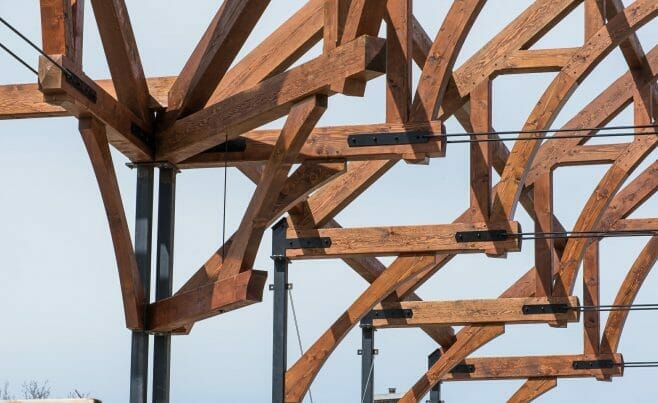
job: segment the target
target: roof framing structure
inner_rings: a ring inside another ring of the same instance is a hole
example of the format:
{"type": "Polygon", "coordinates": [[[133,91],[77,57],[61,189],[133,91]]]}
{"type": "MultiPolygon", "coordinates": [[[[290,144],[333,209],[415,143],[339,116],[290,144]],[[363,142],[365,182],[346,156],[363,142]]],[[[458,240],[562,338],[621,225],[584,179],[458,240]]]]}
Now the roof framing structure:
{"type": "Polygon", "coordinates": [[[523,249],[522,230],[516,219],[519,202],[534,222],[534,234],[568,233],[554,212],[553,171],[560,167],[600,165],[608,167],[570,232],[654,231],[621,285],[613,305],[631,306],[658,256],[658,218],[632,219],[628,217],[658,190],[658,162],[651,164],[633,180],[628,180],[658,145],[655,122],[658,115],[658,49],[644,50],[635,32],[658,16],[657,0],[636,0],[626,7],[621,0],[536,0],[459,67],[455,63],[486,2],[482,0],[454,0],[435,38],[431,39],[413,14],[413,0],[310,0],[241,59],[237,55],[269,4],[266,0],[224,0],[178,76],[146,78],[124,0],[90,0],[112,78],[94,81],[85,74],[82,61],[85,0],[41,0],[42,48],[50,56],[40,58],[38,82],[0,86],[0,119],[75,117],[97,179],[114,244],[126,325],[131,330],[161,335],[190,334],[193,324],[261,301],[268,273],[252,267],[266,229],[283,218],[287,240],[300,245],[285,249],[281,259],[341,259],[370,284],[286,372],[277,402],[302,402],[322,366],[346,335],[374,310],[407,310],[412,317],[373,320],[373,328],[419,327],[441,346],[441,355],[398,401],[419,402],[438,382],[515,379],[527,380],[508,402],[529,402],[555,388],[559,378],[591,378],[606,380],[623,375],[623,358],[618,349],[628,310],[612,311],[604,325],[598,310],[526,314],[522,308],[531,305],[600,306],[600,237],[541,237],[534,242],[534,265],[496,300],[422,301],[415,291],[460,253],[479,253],[498,259],[523,249]],[[185,169],[236,167],[257,185],[238,228],[178,291],[150,301],[128,226],[109,147],[113,146],[137,166],[185,169]],[[420,164],[447,156],[449,139],[443,122],[454,116],[469,135],[470,198],[464,212],[451,223],[429,223],[425,225],[344,228],[334,218],[398,162],[420,164]],[[583,326],[584,349],[580,353],[556,356],[471,357],[473,353],[516,323],[583,326]],[[497,76],[555,72],[554,78],[526,120],[511,150],[501,141],[492,124],[492,84],[497,76]],[[385,75],[385,121],[375,124],[317,127],[332,95],[362,96],[370,80],[385,75]],[[620,49],[629,69],[569,120],[559,131],[560,140],[546,141],[560,112],[580,83],[615,49],[620,49]],[[585,41],[581,47],[532,50],[533,45],[583,2],[585,13],[585,41]],[[632,103],[636,136],[629,142],[590,144],[605,126],[632,103]],[[607,360],[613,367],[578,370],[574,361],[607,360]],[[573,295],[580,266],[583,270],[583,302],[573,295]],[[319,42],[323,52],[300,65],[297,61],[319,42]],[[462,240],[465,233],[487,236],[494,232],[509,234],[503,238],[462,240]],[[286,117],[282,129],[261,129],[264,124],[286,117]],[[460,364],[475,368],[467,376],[452,371],[460,364]],[[412,70],[414,63],[422,70],[414,89],[412,70]],[[397,257],[387,268],[378,257],[397,257]],[[378,37],[382,24],[386,24],[385,37],[378,37]]]}

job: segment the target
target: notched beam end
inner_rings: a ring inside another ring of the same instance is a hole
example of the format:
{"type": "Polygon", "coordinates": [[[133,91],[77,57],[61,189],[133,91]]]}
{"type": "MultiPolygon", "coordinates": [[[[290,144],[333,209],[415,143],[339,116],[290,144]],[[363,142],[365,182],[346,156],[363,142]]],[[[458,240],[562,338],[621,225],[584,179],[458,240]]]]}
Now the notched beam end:
{"type": "Polygon", "coordinates": [[[194,290],[179,294],[150,304],[147,316],[147,328],[150,332],[167,333],[186,329],[188,324],[247,306],[262,301],[262,296],[267,276],[267,271],[247,270],[236,275],[198,288],[194,290]]]}

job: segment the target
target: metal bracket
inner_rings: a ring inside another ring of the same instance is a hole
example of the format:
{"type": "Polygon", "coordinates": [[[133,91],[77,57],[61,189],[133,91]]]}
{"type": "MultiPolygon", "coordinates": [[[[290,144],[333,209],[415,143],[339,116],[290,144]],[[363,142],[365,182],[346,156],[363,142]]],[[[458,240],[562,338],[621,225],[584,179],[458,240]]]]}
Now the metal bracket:
{"type": "Polygon", "coordinates": [[[410,144],[428,143],[430,138],[435,136],[429,132],[418,131],[416,132],[384,133],[357,134],[349,135],[347,139],[349,147],[357,147],[378,146],[387,145],[410,144]]]}
{"type": "Polygon", "coordinates": [[[413,311],[410,309],[383,309],[379,310],[372,310],[371,315],[372,319],[404,319],[413,317],[413,311]]]}
{"type": "Polygon", "coordinates": [[[173,169],[178,175],[182,171],[175,165],[169,162],[163,161],[158,161],[156,162],[129,162],[125,164],[127,168],[134,169],[140,167],[149,167],[163,169],[173,169]]]}
{"type": "MultiPolygon", "coordinates": [[[[379,354],[379,350],[377,349],[373,349],[372,351],[373,355],[377,355],[379,354]]],[[[358,349],[357,351],[357,355],[363,355],[363,349],[358,349]]]]}
{"type": "Polygon", "coordinates": [[[332,243],[331,238],[327,237],[310,237],[308,238],[295,238],[286,240],[286,249],[303,249],[322,248],[326,248],[330,247],[332,243]]]}
{"type": "Polygon", "coordinates": [[[561,314],[568,313],[571,307],[567,304],[537,304],[535,305],[523,305],[522,309],[523,315],[542,314],[555,314],[559,313],[561,314]]]}
{"type": "Polygon", "coordinates": [[[93,103],[97,103],[97,94],[96,90],[89,85],[79,77],[69,70],[65,70],[63,73],[66,82],[74,88],[93,103]]]}
{"type": "MultiPolygon", "coordinates": [[[[293,288],[293,284],[291,283],[287,283],[286,286],[286,290],[292,290],[293,288]]],[[[269,284],[269,291],[274,291],[275,287],[274,284],[269,284]]]]}
{"type": "Polygon", "coordinates": [[[466,231],[456,232],[455,239],[458,243],[477,242],[503,241],[508,239],[509,235],[507,230],[483,230],[479,231],[466,231]]]}
{"type": "Polygon", "coordinates": [[[573,361],[572,365],[573,369],[579,370],[596,369],[609,369],[614,368],[615,364],[613,360],[609,359],[604,359],[600,360],[591,360],[573,361]]]}
{"type": "Polygon", "coordinates": [[[221,153],[228,152],[226,153],[235,152],[242,152],[246,151],[247,143],[245,138],[236,138],[220,144],[209,149],[202,153],[221,153]]]}
{"type": "Polygon", "coordinates": [[[469,364],[459,364],[452,368],[450,372],[454,374],[467,374],[474,373],[475,371],[475,365],[469,364]]]}

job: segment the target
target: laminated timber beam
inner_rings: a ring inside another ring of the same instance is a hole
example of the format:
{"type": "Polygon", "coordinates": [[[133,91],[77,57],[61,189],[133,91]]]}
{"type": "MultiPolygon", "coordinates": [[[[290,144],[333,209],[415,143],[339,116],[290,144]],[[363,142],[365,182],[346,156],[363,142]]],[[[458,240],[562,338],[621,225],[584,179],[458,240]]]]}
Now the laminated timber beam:
{"type": "Polygon", "coordinates": [[[158,160],[165,160],[177,163],[228,140],[232,140],[239,134],[253,129],[287,114],[294,102],[314,94],[323,94],[330,95],[329,86],[339,78],[352,78],[367,81],[384,73],[384,40],[367,36],[363,36],[355,40],[339,47],[327,54],[264,81],[247,90],[240,92],[202,110],[177,121],[171,128],[160,134],[156,156],[158,160]]]}
{"type": "Polygon", "coordinates": [[[459,364],[472,367],[473,371],[466,373],[459,371],[449,372],[441,378],[441,381],[464,381],[477,380],[481,381],[490,380],[556,377],[563,378],[572,378],[593,377],[598,378],[623,376],[623,357],[619,354],[603,354],[599,355],[567,355],[545,356],[503,357],[481,358],[467,358],[459,364]],[[600,361],[609,361],[602,365],[610,368],[577,368],[579,364],[573,364],[582,361],[600,361]]]}
{"type": "Polygon", "coordinates": [[[79,118],[94,117],[105,124],[109,141],[133,162],[151,161],[154,153],[151,134],[151,121],[142,119],[87,77],[80,71],[67,59],[59,56],[56,61],[70,72],[65,74],[61,69],[44,58],[40,58],[39,73],[39,83],[46,102],[61,106],[71,114],[79,118]],[[74,86],[79,80],[83,84],[74,86]],[[75,75],[72,81],[68,76],[75,75]],[[81,89],[85,90],[84,94],[81,89]]]}
{"type": "MultiPolygon", "coordinates": [[[[349,161],[372,160],[408,160],[412,161],[445,156],[446,148],[443,124],[439,121],[403,124],[399,123],[323,127],[315,128],[302,148],[296,160],[298,162],[320,160],[345,160],[349,161]],[[368,134],[374,138],[383,134],[415,135],[428,136],[427,141],[411,144],[380,145],[352,147],[348,144],[348,135],[366,135],[368,134]]],[[[178,167],[183,169],[196,168],[223,167],[225,162],[230,166],[265,163],[269,158],[280,133],[278,129],[272,130],[258,130],[244,133],[228,144],[236,148],[224,153],[225,145],[221,144],[207,151],[179,163],[178,167]]]]}
{"type": "MultiPolygon", "coordinates": [[[[288,242],[292,244],[286,251],[286,256],[292,260],[316,258],[367,256],[390,256],[413,253],[418,254],[451,253],[468,253],[504,251],[521,251],[521,242],[519,238],[514,236],[502,241],[470,242],[461,242],[456,239],[457,232],[472,231],[485,231],[489,229],[486,223],[455,223],[457,224],[387,227],[353,228],[288,229],[287,234],[288,242]],[[304,246],[303,240],[316,238],[329,239],[328,244],[308,248],[304,246]],[[301,247],[291,248],[295,240],[300,240],[301,247]]],[[[505,229],[512,233],[520,233],[520,227],[517,222],[509,222],[505,229]]]]}
{"type": "Polygon", "coordinates": [[[385,302],[375,308],[376,312],[382,316],[373,316],[373,328],[389,328],[418,327],[428,325],[447,325],[462,326],[472,324],[503,323],[507,325],[513,324],[545,323],[558,321],[567,322],[579,322],[578,297],[571,297],[567,298],[503,298],[484,300],[428,301],[405,301],[397,303],[385,302]],[[541,305],[553,305],[555,304],[564,305],[566,312],[554,313],[524,313],[524,306],[541,305]],[[399,317],[394,314],[403,311],[408,311],[406,315],[399,317]],[[391,313],[391,317],[387,317],[387,312],[391,313]]]}

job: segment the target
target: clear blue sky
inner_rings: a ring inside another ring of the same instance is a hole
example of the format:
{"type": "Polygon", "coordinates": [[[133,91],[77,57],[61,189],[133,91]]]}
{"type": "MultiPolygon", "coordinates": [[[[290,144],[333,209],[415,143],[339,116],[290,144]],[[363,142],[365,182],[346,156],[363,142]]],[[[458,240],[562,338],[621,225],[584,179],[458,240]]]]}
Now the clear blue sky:
{"type": "MultiPolygon", "coordinates": [[[[30,379],[49,380],[55,394],[62,396],[74,389],[86,391],[108,403],[127,402],[131,334],[124,327],[117,273],[108,228],[95,180],[73,118],[0,122],[0,308],[3,328],[0,340],[0,386],[6,379],[17,394],[23,381],[30,379]]],[[[172,366],[172,402],[264,402],[270,399],[271,324],[271,295],[266,291],[263,303],[197,324],[190,336],[174,338],[172,366]]],[[[449,223],[466,208],[468,200],[468,148],[453,144],[446,158],[434,160],[429,166],[398,165],[337,218],[345,226],[449,223]]],[[[185,1],[127,0],[147,76],[177,75],[217,8],[220,1],[203,0],[185,1]]],[[[175,266],[175,288],[181,285],[219,245],[221,233],[222,170],[185,171],[178,178],[175,266]]],[[[290,269],[304,346],[308,347],[365,288],[367,284],[340,260],[295,262],[290,269]]],[[[418,291],[426,299],[495,297],[533,264],[533,243],[526,242],[522,253],[510,254],[507,260],[473,256],[459,256],[418,291]]],[[[425,370],[426,355],[436,348],[427,336],[418,330],[402,329],[377,332],[376,392],[393,386],[405,392],[425,370]]],[[[592,380],[560,380],[558,388],[538,401],[581,402],[584,396],[596,402],[655,402],[655,373],[650,370],[627,370],[625,378],[602,384],[592,380]]],[[[580,323],[563,330],[542,326],[509,326],[506,334],[477,352],[474,356],[579,353],[583,349],[580,323]]],[[[357,329],[349,335],[326,364],[312,388],[315,402],[357,402],[360,384],[359,333],[357,329]]],[[[553,74],[498,77],[494,83],[494,126],[500,130],[520,128],[553,74]]],[[[604,167],[561,168],[555,173],[556,213],[568,229],[572,227],[583,205],[604,172],[604,167]]],[[[321,125],[380,122],[384,119],[383,78],[370,82],[365,98],[332,97],[321,125]]],[[[604,240],[602,244],[602,303],[611,303],[618,285],[644,244],[642,238],[604,240]]],[[[461,63],[532,2],[528,0],[491,0],[485,7],[459,58],[461,63]]],[[[633,312],[619,349],[628,361],[658,360],[658,347],[654,341],[656,314],[633,312]]],[[[615,51],[575,93],[555,123],[558,127],[627,69],[619,51],[615,51]]],[[[447,384],[443,394],[446,402],[505,401],[522,381],[447,384]]],[[[40,39],[38,2],[0,2],[0,14],[36,40],[40,39]]],[[[227,231],[231,233],[237,226],[254,187],[234,169],[229,170],[227,231]]],[[[578,47],[583,41],[582,6],[535,47],[578,47]]],[[[87,9],[84,69],[93,78],[109,77],[91,10],[87,9]]],[[[304,2],[300,0],[274,0],[246,45],[248,51],[304,2]]],[[[418,0],[415,5],[416,16],[433,37],[451,2],[418,0]]],[[[129,221],[133,222],[135,173],[124,166],[125,158],[113,153],[129,221]]],[[[1,83],[34,82],[32,74],[6,56],[0,56],[1,83]]],[[[658,24],[654,21],[638,32],[646,50],[657,44],[658,24]]],[[[36,65],[37,57],[2,28],[0,37],[36,65]]],[[[637,302],[654,303],[658,278],[651,274],[637,302]]],[[[258,256],[257,268],[271,270],[268,233],[258,256]]],[[[633,217],[656,217],[658,205],[654,197],[633,217]]],[[[626,109],[612,124],[632,124],[632,112],[626,109]]],[[[519,208],[518,219],[525,228],[533,228],[527,214],[519,208]]],[[[293,363],[300,354],[292,337],[288,362],[293,363]]],[[[462,131],[453,119],[447,122],[448,132],[462,131]]],[[[646,161],[656,161],[654,152],[646,161]]]]}

